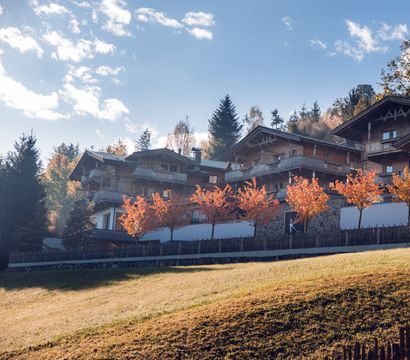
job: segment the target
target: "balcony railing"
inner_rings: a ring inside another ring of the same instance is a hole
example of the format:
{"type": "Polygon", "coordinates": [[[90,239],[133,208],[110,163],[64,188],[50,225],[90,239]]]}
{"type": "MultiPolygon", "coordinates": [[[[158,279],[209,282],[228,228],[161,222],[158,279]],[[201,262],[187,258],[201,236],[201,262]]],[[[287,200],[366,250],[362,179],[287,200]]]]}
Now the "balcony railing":
{"type": "Polygon", "coordinates": [[[255,166],[250,169],[238,170],[225,173],[225,182],[239,181],[251,178],[256,177],[297,169],[305,169],[313,171],[319,171],[331,173],[337,175],[346,175],[351,171],[350,166],[331,163],[324,160],[305,156],[296,156],[283,159],[278,162],[270,164],[262,164],[255,166]]]}
{"type": "Polygon", "coordinates": [[[106,170],[98,169],[93,169],[88,172],[88,173],[83,175],[81,178],[81,183],[85,183],[89,182],[93,180],[100,179],[101,177],[105,177],[109,175],[108,174],[106,170]]]}
{"type": "Polygon", "coordinates": [[[163,171],[146,168],[137,167],[133,173],[135,177],[139,178],[161,182],[178,183],[183,184],[187,184],[187,174],[184,173],[170,172],[163,171]]]}
{"type": "Polygon", "coordinates": [[[92,201],[96,204],[104,202],[115,203],[120,204],[123,202],[123,198],[124,194],[123,193],[107,190],[100,190],[102,191],[98,191],[92,196],[92,201]]]}
{"type": "Polygon", "coordinates": [[[396,150],[393,146],[391,142],[382,142],[378,141],[376,142],[370,142],[366,144],[365,145],[365,150],[367,154],[371,154],[383,152],[392,150],[396,150]]]}

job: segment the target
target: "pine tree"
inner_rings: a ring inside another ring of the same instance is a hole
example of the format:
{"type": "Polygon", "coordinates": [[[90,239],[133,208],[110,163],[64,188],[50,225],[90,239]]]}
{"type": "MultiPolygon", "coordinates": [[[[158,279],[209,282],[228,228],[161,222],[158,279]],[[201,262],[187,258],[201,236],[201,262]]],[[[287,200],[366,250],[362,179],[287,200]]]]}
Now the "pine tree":
{"type": "Polygon", "coordinates": [[[50,231],[54,232],[61,236],[70,212],[76,199],[76,192],[78,184],[69,180],[69,176],[78,162],[80,153],[78,145],[68,144],[63,143],[54,149],[48,164],[44,175],[46,195],[46,203],[49,215],[50,231]]]}
{"type": "Polygon", "coordinates": [[[36,139],[33,135],[27,136],[23,134],[19,141],[15,145],[15,151],[8,154],[6,161],[6,179],[4,188],[5,192],[3,206],[7,208],[3,228],[3,234],[7,234],[8,249],[21,251],[40,250],[42,245],[42,240],[46,232],[47,216],[45,201],[45,193],[44,186],[41,180],[41,163],[39,159],[39,152],[36,146],[36,139]]]}
{"type": "Polygon", "coordinates": [[[151,147],[151,133],[149,129],[147,127],[143,132],[140,137],[136,142],[136,146],[135,147],[137,151],[145,151],[150,149],[151,147]]]}
{"type": "Polygon", "coordinates": [[[299,120],[302,121],[306,120],[309,116],[309,111],[307,109],[305,104],[303,104],[299,112],[299,120]]]}
{"type": "Polygon", "coordinates": [[[92,211],[92,207],[87,204],[85,200],[79,200],[75,202],[75,203],[67,221],[67,224],[64,230],[63,235],[64,246],[67,248],[80,248],[84,249],[91,235],[91,230],[95,227],[91,220],[92,211]]]}
{"type": "Polygon", "coordinates": [[[299,119],[298,115],[296,111],[294,111],[290,116],[288,121],[287,124],[287,131],[291,133],[296,133],[297,131],[297,126],[299,119]]]}
{"type": "Polygon", "coordinates": [[[319,122],[321,117],[321,110],[319,105],[317,101],[316,100],[313,104],[312,108],[310,112],[310,115],[311,121],[315,122],[319,122]]]}
{"type": "Polygon", "coordinates": [[[228,94],[221,100],[218,109],[214,111],[213,115],[209,121],[209,128],[208,126],[210,142],[210,155],[212,159],[220,159],[222,154],[228,149],[234,146],[240,138],[242,128],[236,110],[228,94]]]}
{"type": "Polygon", "coordinates": [[[272,111],[271,112],[271,127],[275,129],[282,130],[283,130],[284,121],[285,121],[279,114],[279,112],[277,108],[276,108],[272,111]]]}

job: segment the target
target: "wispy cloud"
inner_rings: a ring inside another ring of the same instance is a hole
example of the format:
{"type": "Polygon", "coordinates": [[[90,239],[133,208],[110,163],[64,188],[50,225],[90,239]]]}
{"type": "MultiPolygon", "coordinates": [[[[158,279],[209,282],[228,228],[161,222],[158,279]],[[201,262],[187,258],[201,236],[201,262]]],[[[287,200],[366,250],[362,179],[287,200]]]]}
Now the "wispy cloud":
{"type": "Polygon", "coordinates": [[[200,40],[206,39],[207,40],[212,40],[213,36],[213,33],[207,30],[196,27],[192,29],[187,29],[188,32],[197,39],[200,40]]]}
{"type": "Polygon", "coordinates": [[[210,13],[198,12],[189,12],[187,13],[186,13],[184,18],[182,22],[190,26],[215,26],[214,15],[210,13]]]}
{"type": "Polygon", "coordinates": [[[141,22],[155,24],[159,24],[163,26],[170,27],[178,29],[184,27],[181,23],[175,19],[167,17],[164,13],[151,8],[140,8],[136,10],[137,19],[141,22]]]}
{"type": "Polygon", "coordinates": [[[30,3],[34,11],[37,15],[62,15],[70,13],[70,11],[65,7],[57,3],[53,3],[53,2],[47,4],[41,5],[40,5],[38,0],[31,0],[30,3]]]}
{"type": "Polygon", "coordinates": [[[399,40],[401,41],[406,39],[406,37],[408,34],[408,29],[406,24],[404,24],[390,25],[383,22],[380,22],[381,26],[379,30],[377,32],[377,37],[384,41],[399,40]]]}
{"type": "Polygon", "coordinates": [[[310,41],[309,39],[309,44],[314,48],[325,49],[327,48],[327,44],[324,42],[318,39],[311,39],[310,41]]]}
{"type": "Polygon", "coordinates": [[[125,67],[122,66],[120,67],[101,66],[96,69],[96,73],[101,76],[115,76],[125,71],[125,67]]]}
{"type": "MultiPolygon", "coordinates": [[[[126,2],[122,0],[103,0],[98,10],[108,18],[103,26],[103,29],[117,36],[127,36],[131,35],[127,27],[131,21],[131,14],[126,8],[126,2]]],[[[97,17],[96,12],[93,16],[97,17]]]]}
{"type": "Polygon", "coordinates": [[[13,48],[18,49],[22,53],[30,51],[34,51],[37,55],[38,58],[41,58],[44,52],[37,41],[33,37],[29,35],[24,35],[18,28],[14,27],[8,27],[6,28],[0,28],[0,42],[6,43],[13,48]]]}
{"type": "Polygon", "coordinates": [[[285,25],[286,29],[290,31],[291,30],[293,29],[293,19],[289,16],[285,16],[281,18],[282,23],[285,25]]]}

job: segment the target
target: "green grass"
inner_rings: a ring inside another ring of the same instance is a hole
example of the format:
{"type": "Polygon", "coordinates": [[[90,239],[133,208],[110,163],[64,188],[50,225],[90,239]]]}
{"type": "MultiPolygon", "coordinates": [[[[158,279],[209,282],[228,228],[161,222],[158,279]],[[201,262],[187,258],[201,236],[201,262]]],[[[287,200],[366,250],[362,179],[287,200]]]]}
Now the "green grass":
{"type": "Polygon", "coordinates": [[[154,269],[121,269],[10,274],[0,274],[0,344],[4,357],[31,358],[177,358],[284,358],[312,357],[335,350],[345,341],[356,339],[370,340],[374,335],[392,338],[400,324],[410,321],[410,249],[393,250],[330,256],[289,261],[154,269]]]}

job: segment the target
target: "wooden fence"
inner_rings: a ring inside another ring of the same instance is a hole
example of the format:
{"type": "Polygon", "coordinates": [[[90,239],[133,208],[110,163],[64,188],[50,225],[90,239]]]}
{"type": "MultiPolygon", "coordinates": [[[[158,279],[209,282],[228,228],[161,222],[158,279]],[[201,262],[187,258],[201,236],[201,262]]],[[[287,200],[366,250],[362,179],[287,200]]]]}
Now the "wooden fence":
{"type": "Polygon", "coordinates": [[[356,342],[352,347],[344,347],[340,354],[336,354],[331,357],[327,356],[323,359],[328,360],[332,359],[337,360],[406,360],[410,360],[410,326],[400,328],[399,337],[396,342],[388,342],[381,346],[379,342],[376,338],[373,345],[369,347],[363,344],[356,342]]]}
{"type": "Polygon", "coordinates": [[[108,250],[70,250],[47,252],[12,253],[10,257],[10,263],[75,260],[156,256],[182,255],[197,254],[220,253],[235,253],[247,251],[276,250],[314,248],[389,244],[410,242],[410,228],[406,226],[396,226],[398,227],[371,228],[351,230],[336,230],[330,233],[295,234],[291,235],[283,234],[258,235],[255,239],[251,237],[218,239],[212,240],[182,241],[176,240],[164,243],[157,241],[134,243],[127,246],[108,250]]]}

